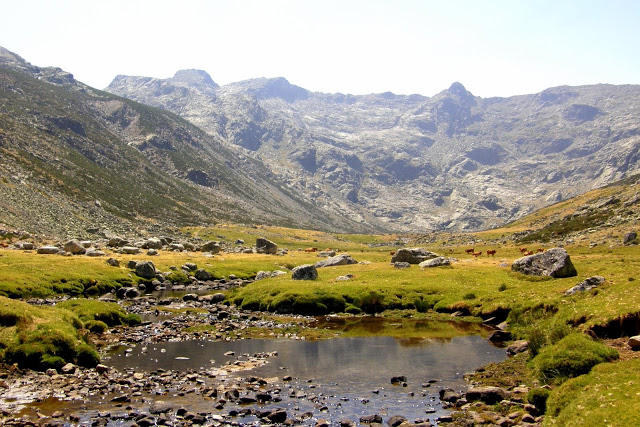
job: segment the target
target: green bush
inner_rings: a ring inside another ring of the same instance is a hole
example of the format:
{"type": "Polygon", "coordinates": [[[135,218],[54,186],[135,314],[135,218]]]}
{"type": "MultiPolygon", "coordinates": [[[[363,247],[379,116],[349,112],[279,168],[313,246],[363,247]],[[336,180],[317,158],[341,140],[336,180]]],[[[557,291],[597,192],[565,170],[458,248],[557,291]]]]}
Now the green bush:
{"type": "Polygon", "coordinates": [[[548,398],[550,394],[550,391],[544,388],[533,388],[528,392],[527,397],[527,401],[536,407],[540,413],[545,413],[546,409],[546,403],[548,398]]]}
{"type": "Polygon", "coordinates": [[[558,382],[562,382],[568,378],[575,377],[589,372],[593,366],[600,363],[613,360],[618,358],[617,351],[605,345],[595,341],[583,334],[575,333],[567,336],[553,345],[543,348],[535,358],[530,363],[541,381],[548,382],[553,381],[558,382]]]}

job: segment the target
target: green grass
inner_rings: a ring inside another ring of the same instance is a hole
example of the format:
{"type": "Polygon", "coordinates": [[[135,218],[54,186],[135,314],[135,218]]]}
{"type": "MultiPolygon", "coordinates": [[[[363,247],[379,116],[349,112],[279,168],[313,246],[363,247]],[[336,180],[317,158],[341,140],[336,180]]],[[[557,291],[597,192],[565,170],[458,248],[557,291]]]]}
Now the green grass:
{"type": "Polygon", "coordinates": [[[546,382],[562,382],[567,379],[588,373],[594,365],[617,359],[618,355],[617,351],[601,343],[595,341],[586,335],[578,333],[573,333],[563,338],[555,344],[543,348],[540,352],[530,363],[535,372],[540,380],[546,382]]]}
{"type": "Polygon", "coordinates": [[[98,353],[85,340],[81,332],[83,325],[77,315],[68,310],[56,307],[44,307],[33,306],[26,303],[5,298],[0,296],[0,358],[4,361],[10,363],[17,363],[22,367],[36,369],[58,368],[66,362],[72,362],[85,366],[95,366],[99,361],[98,353]]]}
{"type": "Polygon", "coordinates": [[[569,380],[553,391],[547,402],[547,411],[544,424],[548,426],[564,426],[569,425],[592,426],[631,426],[640,425],[640,359],[634,359],[615,363],[604,363],[594,367],[592,371],[588,374],[569,380]]]}
{"type": "Polygon", "coordinates": [[[70,299],[57,304],[56,307],[66,309],[73,312],[84,322],[93,322],[97,321],[104,322],[107,326],[130,325],[139,324],[141,320],[139,316],[135,314],[127,313],[122,307],[115,303],[111,303],[88,299],[70,299]]]}

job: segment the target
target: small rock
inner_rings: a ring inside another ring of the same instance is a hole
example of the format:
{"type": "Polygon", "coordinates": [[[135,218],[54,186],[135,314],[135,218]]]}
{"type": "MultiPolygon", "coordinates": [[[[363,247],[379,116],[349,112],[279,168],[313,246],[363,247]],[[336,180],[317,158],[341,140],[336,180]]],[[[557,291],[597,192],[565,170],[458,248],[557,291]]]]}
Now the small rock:
{"type": "Polygon", "coordinates": [[[492,405],[497,403],[503,400],[508,397],[508,393],[504,389],[497,387],[485,386],[487,387],[473,387],[469,389],[465,395],[465,397],[469,402],[474,401],[481,401],[487,404],[492,405]]]}
{"type": "Polygon", "coordinates": [[[60,372],[64,374],[73,374],[76,370],[76,366],[72,363],[66,363],[60,370],[60,372]]]}
{"type": "Polygon", "coordinates": [[[489,335],[488,340],[495,343],[496,342],[503,342],[508,341],[512,339],[512,335],[511,332],[502,330],[495,330],[489,335]]]}
{"type": "Polygon", "coordinates": [[[403,269],[410,268],[410,263],[408,262],[394,262],[393,264],[394,268],[399,269],[403,269]]]}
{"type": "Polygon", "coordinates": [[[37,251],[38,254],[57,254],[61,251],[58,247],[52,246],[44,246],[38,248],[37,251]]]}
{"type": "Polygon", "coordinates": [[[402,416],[396,415],[397,416],[392,416],[387,422],[388,425],[392,427],[397,427],[403,423],[407,421],[407,419],[406,418],[402,416]]]}
{"type": "Polygon", "coordinates": [[[212,279],[212,278],[211,274],[207,271],[203,269],[198,269],[195,273],[195,275],[193,276],[197,277],[195,278],[201,281],[207,281],[212,279]]]}
{"type": "Polygon", "coordinates": [[[125,246],[120,249],[120,251],[121,253],[126,254],[138,254],[140,253],[140,249],[136,247],[130,246],[125,246]]]}
{"type": "Polygon", "coordinates": [[[630,233],[626,233],[623,238],[623,244],[628,245],[629,245],[635,242],[637,238],[637,233],[635,232],[628,232],[630,233]]]}
{"type": "Polygon", "coordinates": [[[150,249],[147,251],[147,255],[150,256],[154,256],[158,255],[158,251],[155,249],[150,249]]]}
{"type": "Polygon", "coordinates": [[[344,265],[357,264],[358,262],[348,254],[344,253],[336,256],[330,257],[326,259],[319,261],[315,264],[315,268],[319,268],[337,266],[344,265]]]}
{"type": "Polygon", "coordinates": [[[506,350],[507,354],[510,356],[527,351],[529,347],[529,345],[528,341],[524,340],[518,340],[509,345],[506,350]]]}
{"type": "Polygon", "coordinates": [[[363,423],[369,424],[376,423],[381,424],[383,420],[381,416],[377,414],[373,414],[373,415],[364,416],[360,417],[360,422],[363,423]]]}
{"type": "Polygon", "coordinates": [[[640,335],[636,335],[629,338],[628,343],[629,347],[631,347],[634,351],[636,350],[640,350],[640,335]]]}

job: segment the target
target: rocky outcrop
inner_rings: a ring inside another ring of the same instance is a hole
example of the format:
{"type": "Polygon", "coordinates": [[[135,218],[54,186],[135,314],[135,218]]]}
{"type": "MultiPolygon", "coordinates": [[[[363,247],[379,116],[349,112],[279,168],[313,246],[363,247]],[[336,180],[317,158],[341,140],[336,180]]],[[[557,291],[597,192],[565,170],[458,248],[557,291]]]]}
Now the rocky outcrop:
{"type": "Polygon", "coordinates": [[[73,239],[75,240],[70,240],[65,243],[64,246],[64,250],[75,255],[82,254],[86,253],[86,248],[77,240],[73,239]]]}
{"type": "Polygon", "coordinates": [[[219,242],[215,241],[209,241],[202,245],[200,249],[203,252],[209,252],[213,254],[215,254],[219,253],[222,249],[222,248],[219,242]]]}
{"type": "Polygon", "coordinates": [[[143,261],[141,262],[137,262],[135,268],[135,273],[140,277],[147,279],[152,279],[156,277],[156,272],[155,265],[150,261],[143,261]]]}
{"type": "Polygon", "coordinates": [[[564,248],[553,248],[544,252],[520,258],[514,261],[511,267],[512,270],[523,274],[541,276],[548,276],[556,278],[560,278],[576,276],[577,272],[571,261],[570,257],[564,248]]]}
{"type": "Polygon", "coordinates": [[[439,255],[429,251],[423,248],[404,248],[397,250],[395,254],[391,257],[391,263],[402,262],[407,262],[410,264],[419,264],[427,260],[437,258],[439,255]]]}

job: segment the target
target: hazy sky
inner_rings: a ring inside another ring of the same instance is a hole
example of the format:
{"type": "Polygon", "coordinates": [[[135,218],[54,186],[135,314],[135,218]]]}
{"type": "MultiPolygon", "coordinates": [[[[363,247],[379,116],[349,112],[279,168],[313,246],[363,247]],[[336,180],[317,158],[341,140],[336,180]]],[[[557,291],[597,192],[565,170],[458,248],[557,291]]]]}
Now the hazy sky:
{"type": "Polygon", "coordinates": [[[99,88],[106,87],[116,74],[170,77],[179,68],[199,68],[208,71],[217,83],[222,84],[249,78],[283,76],[293,83],[315,91],[352,93],[357,94],[388,91],[432,95],[446,88],[454,81],[460,81],[474,94],[487,97],[537,92],[551,86],[599,83],[640,83],[640,0],[559,0],[379,1],[329,0],[307,1],[264,0],[252,1],[92,1],[9,1],[3,2],[0,29],[0,45],[17,53],[36,66],[55,65],[73,73],[78,80],[99,88]]]}

